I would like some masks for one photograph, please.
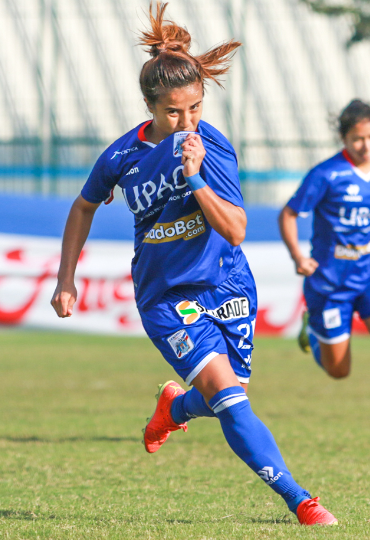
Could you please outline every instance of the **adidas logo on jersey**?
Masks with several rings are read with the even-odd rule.
[[[274,472],[273,467],[267,466],[265,467],[264,467],[257,473],[260,477],[263,480],[269,485],[271,485],[277,481],[283,474],[282,472],[278,472],[274,477]]]

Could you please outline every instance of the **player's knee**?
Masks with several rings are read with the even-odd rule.
[[[348,377],[350,373],[350,364],[342,364],[338,365],[328,365],[326,368],[327,373],[333,378],[338,379],[340,379]]]

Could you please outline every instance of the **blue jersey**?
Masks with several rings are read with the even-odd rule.
[[[370,281],[370,174],[366,175],[353,164],[345,149],[328,160],[318,165],[310,171],[295,194],[288,203],[289,207],[299,214],[304,214],[314,210],[312,246],[312,256],[320,265],[313,275],[307,278],[314,289],[337,300],[346,300],[359,294],[367,287]]]
[[[119,184],[129,208],[135,217],[135,254],[132,264],[132,275],[134,283],[136,300],[139,308],[146,309],[155,304],[167,290],[179,285],[217,286],[226,279],[231,269],[245,266],[245,258],[240,247],[234,247],[210,226],[182,174],[181,153],[180,145],[186,135],[176,132],[157,145],[146,141],[144,133],[147,121],[113,143],[99,158],[81,192],[84,199],[93,203],[111,200],[114,187]],[[243,207],[235,151],[225,137],[209,124],[201,121],[198,128],[206,153],[200,171],[201,176],[217,195],[237,206]]]

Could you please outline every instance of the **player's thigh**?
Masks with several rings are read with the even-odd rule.
[[[248,266],[232,276],[213,293],[212,303],[220,307],[215,311],[221,315],[217,322],[227,346],[227,354],[232,368],[240,384],[247,390],[252,370],[251,366],[252,360],[254,330],[255,326],[257,311],[257,297],[255,283]]]
[[[244,389],[247,395],[248,389],[248,387],[249,383],[240,383],[241,385]]]
[[[231,365],[227,354],[220,354],[211,360],[200,372],[193,380],[192,383],[197,390],[203,395],[207,402],[215,395],[222,390],[235,386],[239,386],[241,385]]]
[[[179,376],[189,385],[193,384],[198,375],[205,370],[205,374],[215,373],[217,387],[217,374],[220,365],[225,371],[225,380],[232,380],[234,386],[235,376],[228,360],[226,361],[228,349],[221,330],[214,320],[205,313],[200,313],[198,300],[194,299],[190,291],[179,296],[178,292],[170,292],[157,304],[149,309],[140,313],[145,330],[155,346],[159,349],[165,359],[174,369]],[[213,366],[206,369],[209,363]],[[224,360],[214,360],[218,357]]]
[[[354,307],[354,301],[341,302],[331,299],[330,295],[325,296],[312,289],[308,281],[306,280],[304,292],[309,313],[309,326],[308,331],[316,336],[320,344],[321,358],[321,363],[325,370],[332,376],[336,378],[341,378],[347,376],[350,371],[351,359],[350,340]]]
[[[305,280],[304,292],[309,314],[309,319],[308,332],[314,334],[320,342],[329,345],[339,344],[348,340],[351,334],[353,313],[355,309],[354,301],[340,301],[332,299],[330,295],[322,295],[311,287],[309,282]]]
[[[335,378],[341,378],[346,377],[349,375],[351,367],[351,361],[350,340],[349,338],[338,343],[325,343],[320,341],[321,361],[322,365],[329,375],[333,376]]]

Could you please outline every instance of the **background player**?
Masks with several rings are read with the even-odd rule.
[[[339,118],[339,130],[344,146],[342,151],[312,169],[305,178],[301,186],[282,211],[279,219],[281,234],[295,263],[297,273],[305,276],[304,291],[308,309],[300,336],[300,343],[303,349],[309,350],[310,345],[316,362],[335,378],[341,378],[349,375],[351,363],[350,340],[353,312],[357,311],[370,332],[370,106],[359,100],[353,100],[342,112]],[[296,221],[298,214],[314,211],[311,257],[305,257],[299,247]]]
[[[227,71],[230,54],[241,44],[233,41],[217,47],[198,57],[189,55],[190,36],[186,30],[169,21],[165,25],[163,19],[166,6],[158,3],[156,18],[150,13],[151,29],[143,33],[142,42],[153,57],[142,68],[140,83],[146,103],[154,119],[140,125],[113,143],[98,160],[87,182],[72,208],[66,225],[58,284],[51,303],[60,317],[71,316],[77,293],[74,284],[74,274],[79,254],[86,239],[96,209],[103,200],[111,200],[115,184],[120,186],[129,207],[135,216],[135,256],[131,264],[137,304],[145,330],[166,359],[193,389],[186,393],[177,383],[171,381],[161,386],[156,411],[146,428],[144,438],[146,450],[152,454],[166,441],[171,431],[187,428],[187,421],[197,416],[217,416],[229,445],[240,458],[283,498],[302,524],[334,524],[336,519],[296,483],[284,462],[272,435],[251,409],[245,390],[249,381],[253,334],[257,305],[254,280],[240,245],[245,236],[246,219],[239,183],[236,156],[232,146],[216,129],[201,120],[204,84],[207,79],[215,80]]]

